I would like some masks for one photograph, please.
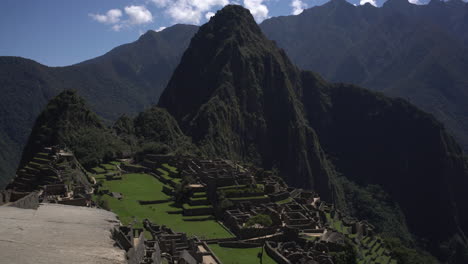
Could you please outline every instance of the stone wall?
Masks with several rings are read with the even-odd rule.
[[[112,233],[112,237],[116,242],[119,246],[121,248],[127,251],[133,246],[132,244],[122,232],[117,228],[115,228]]]
[[[243,239],[247,239],[255,237],[259,237],[269,235],[276,233],[276,228],[272,227],[266,228],[256,228],[252,227],[252,228],[247,227],[239,228],[238,226],[232,230],[239,238]]]
[[[228,241],[224,242],[218,242],[219,246],[223,247],[236,248],[254,248],[262,246],[262,243],[251,243],[240,241]]]
[[[140,264],[143,259],[145,256],[145,240],[144,233],[142,232],[139,237],[136,244],[127,252],[128,264]]]
[[[172,196],[174,192],[174,190],[173,189],[166,185],[164,185],[162,191],[164,193],[170,196]]]
[[[5,191],[0,191],[0,205],[2,205],[9,202],[10,200],[11,195],[11,191],[7,190],[3,190]]]
[[[52,185],[46,185],[44,188],[44,192],[48,195],[64,195],[68,190],[67,186],[64,184],[54,184]]]
[[[265,250],[270,257],[278,263],[281,264],[292,264],[292,263],[277,251],[275,247],[272,246],[275,245],[271,242],[266,242],[265,245]]]
[[[120,166],[121,169],[127,172],[134,173],[149,172],[150,170],[148,168],[136,165],[122,163]]]
[[[8,205],[11,206],[26,209],[37,209],[39,206],[39,196],[38,192],[33,192],[16,201]]]
[[[287,192],[282,192],[278,193],[274,193],[269,195],[271,199],[272,202],[275,202],[284,200],[290,197],[290,194]]]
[[[161,250],[158,242],[155,242],[154,247],[154,251],[152,255],[152,259],[154,264],[158,264],[162,263]]]
[[[10,194],[10,198],[9,202],[13,202],[23,198],[30,194],[30,192],[23,192],[11,191]]]
[[[68,205],[75,206],[87,206],[87,199],[85,198],[77,198],[73,199],[67,200],[62,200],[58,201],[58,204]]]
[[[255,205],[261,204],[265,204],[270,202],[270,198],[268,197],[265,197],[263,198],[244,199],[231,199],[229,200],[235,204],[245,203],[248,202]]]

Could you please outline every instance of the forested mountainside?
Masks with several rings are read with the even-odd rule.
[[[422,109],[432,114],[448,128],[466,151],[468,147],[468,76],[465,71],[468,67],[468,5],[460,0],[441,1],[433,0],[428,5],[414,5],[405,0],[388,0],[380,9],[371,5],[355,6],[343,0],[333,0],[326,4],[308,9],[298,16],[275,17],[265,21],[260,25],[267,37],[277,42],[278,46],[284,49],[294,63],[304,69],[315,71],[332,81],[357,84],[393,97],[401,97],[413,103]]]
[[[19,161],[21,153],[33,126],[35,120],[49,99],[66,89],[74,89],[89,102],[92,108],[102,118],[113,121],[123,113],[134,114],[156,103],[169,78],[180,59],[197,27],[186,25],[177,25],[160,32],[149,31],[133,43],[120,46],[100,57],[75,65],[67,67],[48,67],[27,59],[15,57],[0,57],[0,89],[2,93],[0,101],[0,187],[4,186],[13,177]]]
[[[437,120],[402,99],[393,99],[350,85],[328,83],[313,73],[300,70],[293,65],[283,51],[265,37],[248,12],[240,7],[228,7],[221,11],[197,32],[159,101],[158,106],[165,108],[178,122],[182,130],[205,155],[254,162],[268,169],[277,168],[290,185],[316,189],[327,199],[331,199],[338,206],[346,208],[346,191],[339,183],[339,174],[363,187],[377,183],[402,210],[411,233],[428,241],[426,248],[442,259],[453,258],[453,248],[444,253],[440,247],[456,240],[466,247],[467,215],[468,204],[463,190],[468,186],[468,173],[466,161],[461,148]],[[445,227],[434,231],[434,226]],[[350,207],[356,206],[351,202]]]
[[[448,128],[466,151],[468,143],[467,95],[467,76],[464,72],[468,65],[466,46],[468,35],[465,30],[468,25],[468,6],[461,1],[454,0],[447,2],[433,0],[427,5],[417,6],[402,0],[389,0],[381,9],[370,5],[354,6],[342,0],[334,0],[326,4],[305,10],[301,15],[271,18],[259,25],[268,38],[276,41],[299,67],[317,72],[333,81],[353,83],[393,96],[405,98],[433,115]],[[88,100],[100,116],[112,120],[124,113],[130,114],[135,113],[156,102],[192,36],[198,30],[197,26],[177,25],[158,33],[150,31],[134,43],[121,46],[102,56],[70,67],[50,68],[25,59],[6,57],[0,58],[2,91],[4,95],[1,102],[0,139],[0,186],[4,184],[16,167],[20,157],[17,149],[21,149],[40,110],[52,96],[65,89],[75,89]]]

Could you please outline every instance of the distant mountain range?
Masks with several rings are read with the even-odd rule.
[[[383,93],[390,96],[401,97],[413,103],[433,115],[447,126],[463,147],[468,150],[468,59],[468,5],[460,0],[451,0],[447,2],[433,0],[427,5],[414,5],[404,0],[388,0],[380,9],[368,4],[361,6],[355,6],[343,0],[333,0],[326,4],[306,10],[301,15],[272,18],[263,22],[260,27],[270,39],[275,40],[280,47],[284,48],[295,64],[304,69],[312,70],[333,81],[357,84]]]
[[[0,57],[0,122],[0,187],[5,186],[14,175],[19,162],[21,153],[33,126],[35,120],[49,99],[66,89],[74,89],[89,102],[98,115],[109,123],[114,121],[123,113],[134,114],[156,103],[174,69],[177,65],[193,34],[197,31],[198,27],[186,25],[177,25],[160,32],[148,31],[135,42],[117,47],[103,56],[68,67],[48,67],[27,59],[15,57]]]
[[[76,153],[79,160],[88,167],[113,158],[130,154],[136,158],[143,153],[162,153],[173,152],[213,158],[227,158],[255,164],[280,175],[291,185],[318,191],[323,199],[333,202],[338,208],[362,219],[367,219],[390,241],[400,263],[436,263],[435,259],[421,250],[426,250],[445,263],[467,263],[468,201],[465,196],[468,185],[468,163],[461,148],[441,124],[435,118],[402,99],[395,99],[348,84],[335,84],[327,82],[318,75],[298,68],[291,62],[285,52],[265,36],[248,11],[240,6],[228,6],[219,12],[195,34],[156,105],[133,117],[121,116],[111,128],[106,128],[75,92],[65,91],[50,101],[37,120],[23,154],[24,162],[45,145],[58,144],[67,146]]]
[[[333,81],[358,84],[391,96],[402,97],[432,114],[447,127],[464,149],[468,150],[468,75],[465,70],[468,66],[468,5],[460,0],[443,1],[433,0],[427,5],[413,5],[404,0],[388,0],[381,9],[367,4],[363,6],[354,6],[343,0],[333,0],[327,4],[305,10],[301,15],[272,18],[265,21],[260,25],[262,31],[284,49],[293,62],[303,69],[312,70]],[[14,57],[0,57],[0,87],[2,94],[0,98],[0,187],[5,185],[13,175],[20,159],[20,151],[24,146],[35,119],[48,100],[64,89],[75,89],[90,102],[91,107],[105,120],[112,121],[123,113],[134,114],[156,103],[191,38],[199,28],[195,26],[177,25],[160,32],[149,31],[135,42],[118,47],[103,56],[68,67],[47,67],[30,60]]]

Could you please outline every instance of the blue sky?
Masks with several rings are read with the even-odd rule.
[[[266,18],[274,16],[296,14],[305,8],[323,4],[326,0],[72,0],[2,0],[0,6],[0,56],[19,56],[32,59],[49,66],[61,66],[74,64],[103,54],[116,46],[134,41],[143,33],[149,30],[158,30],[177,23],[194,24],[202,24],[206,22],[208,17],[228,3],[234,3],[241,4],[250,9],[255,18],[259,22]],[[351,2],[368,1],[382,1],[380,0],[351,0]]]

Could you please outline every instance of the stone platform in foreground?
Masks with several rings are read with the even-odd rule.
[[[41,204],[37,210],[4,206],[0,207],[0,263],[6,263],[27,264],[31,263],[40,264],[84,263],[91,264],[113,264],[126,263],[124,251],[114,246],[114,242],[111,237],[111,231],[114,226],[118,225],[119,221],[114,213],[99,209],[55,204]]]

